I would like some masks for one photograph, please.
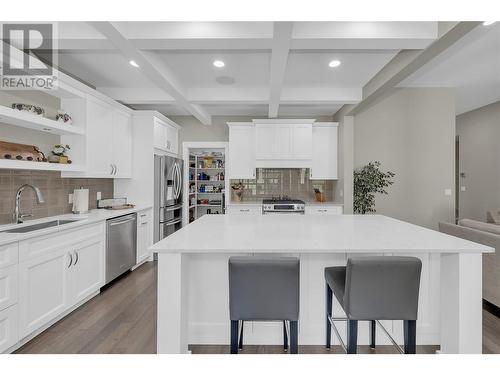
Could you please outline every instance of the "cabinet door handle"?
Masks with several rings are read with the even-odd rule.
[[[248,212],[251,210],[249,209],[240,209],[240,212]]]
[[[70,257],[70,262],[67,268],[70,268],[73,262],[73,257],[71,253],[68,253]]]
[[[141,222],[141,225],[145,225],[149,223],[147,221],[145,222]]]
[[[145,217],[148,215],[146,214],[140,214],[140,217]]]
[[[327,212],[327,210],[325,209],[319,209],[318,212]]]
[[[75,251],[75,255],[76,259],[74,265],[75,266],[76,266],[79,260],[79,256],[78,251]]]
[[[114,169],[113,164],[110,164],[111,170],[110,174],[113,175],[114,173]]]
[[[118,165],[114,164],[115,172],[114,174],[116,175],[117,173],[117,166]]]

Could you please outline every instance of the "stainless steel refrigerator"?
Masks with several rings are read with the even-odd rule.
[[[182,227],[182,213],[183,163],[181,159],[168,156],[163,156],[155,155],[155,192],[154,215],[154,242],[157,242],[173,233]]]

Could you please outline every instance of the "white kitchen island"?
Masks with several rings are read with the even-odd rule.
[[[206,215],[154,245],[151,249],[158,254],[158,312],[157,345],[158,353],[188,353],[188,344],[229,344],[228,271],[228,258],[232,255],[278,254],[299,256],[301,265],[299,345],[325,345],[325,286],[323,271],[325,266],[346,265],[347,258],[368,254],[381,256],[406,255],[419,257],[423,262],[417,326],[417,345],[441,345],[442,353],[482,353],[482,253],[495,251],[492,248],[380,215],[336,215],[326,216],[292,215],[252,215],[248,216]],[[247,323],[245,327],[245,344],[281,344],[281,324],[274,322]],[[401,342],[402,338],[402,322],[383,322],[384,326]],[[368,339],[368,324],[359,327],[359,344],[366,344]],[[377,333],[377,344],[386,344],[384,334]],[[334,316],[343,313],[334,299]],[[338,344],[332,337],[332,345]]]

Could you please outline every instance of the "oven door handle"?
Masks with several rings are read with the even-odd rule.
[[[177,204],[177,205],[169,207],[166,208],[165,211],[170,212],[170,211],[174,211],[179,209],[182,208],[182,204]]]
[[[162,224],[165,226],[169,226],[177,224],[181,222],[182,220],[182,218],[172,221],[164,223]]]

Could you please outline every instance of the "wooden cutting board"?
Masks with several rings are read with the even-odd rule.
[[[6,142],[0,141],[0,158],[3,159],[21,160],[34,161],[47,161],[44,154],[39,150],[37,146]]]

